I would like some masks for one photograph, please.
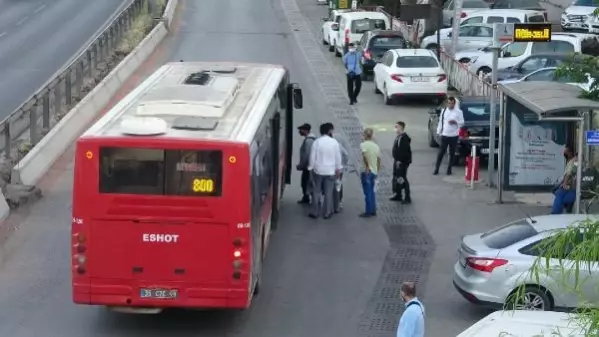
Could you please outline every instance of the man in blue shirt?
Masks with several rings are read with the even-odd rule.
[[[405,304],[405,309],[400,319],[400,320],[397,332],[397,337],[424,337],[424,316],[425,312],[423,304],[418,299],[416,296],[416,285],[412,282],[404,282],[400,289],[400,295]]]
[[[343,62],[345,66],[347,74],[347,88],[348,94],[350,101],[350,106],[357,102],[357,97],[360,92],[362,84],[361,77],[362,71],[361,67],[360,62],[362,56],[360,52],[357,51],[355,45],[350,42],[348,51],[343,57]]]

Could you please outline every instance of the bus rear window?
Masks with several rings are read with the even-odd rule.
[[[222,195],[222,151],[214,150],[168,150],[141,148],[126,148],[104,147],[100,149],[100,165],[99,192],[105,194],[131,194],[152,195],[217,197]]]

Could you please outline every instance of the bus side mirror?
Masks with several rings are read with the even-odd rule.
[[[292,94],[293,98],[294,108],[297,109],[302,109],[303,107],[303,96],[301,88],[297,87],[297,85],[294,85],[292,90],[293,90]]]

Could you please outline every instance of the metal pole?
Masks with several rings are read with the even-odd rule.
[[[577,165],[576,188],[576,195],[575,208],[574,212],[577,214],[580,214],[581,192],[581,186],[582,164],[582,159],[583,155],[582,155],[584,144],[584,117],[579,121],[578,140],[578,148]]]
[[[497,192],[498,190],[497,199],[497,203],[503,203],[502,196],[503,198],[503,185],[504,165],[505,161],[504,160],[505,152],[504,150],[505,126],[506,115],[505,110],[505,97],[503,92],[501,92],[499,98],[500,109],[499,130],[499,138],[498,161],[498,175]]]
[[[474,189],[474,179],[476,164],[475,166],[476,160],[476,145],[473,145],[471,149],[471,160],[472,160],[471,164],[470,188]]]
[[[452,35],[451,56],[455,56],[459,34],[459,29],[463,4],[463,0],[455,0],[454,5],[454,15],[452,27]]]
[[[437,37],[436,41],[437,47],[437,56],[438,60],[441,60],[441,46],[440,31],[443,27],[443,8],[442,1],[438,0],[437,3],[438,11],[437,16],[438,14],[437,23]]]
[[[497,92],[497,81],[498,79],[497,75],[498,61],[500,46],[499,41],[493,41],[492,58],[492,76],[491,85],[492,85],[490,101],[490,125],[489,144],[488,177],[489,187],[495,187],[495,151],[496,129],[497,125],[496,120],[497,110],[496,112]],[[497,30],[497,24],[494,24],[494,30]]]

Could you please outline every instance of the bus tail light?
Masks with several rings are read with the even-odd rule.
[[[77,233],[73,236],[75,236],[75,241],[77,241],[73,245],[77,254],[73,256],[76,264],[75,268],[78,274],[82,275],[86,273],[86,267],[85,269],[86,259],[85,253],[86,251],[86,244],[85,246],[86,238],[83,233]]]
[[[240,258],[242,254],[241,251],[242,250],[234,250],[233,255],[236,258]]]
[[[236,247],[240,247],[242,246],[244,242],[243,239],[238,237],[233,240],[233,245]]]

